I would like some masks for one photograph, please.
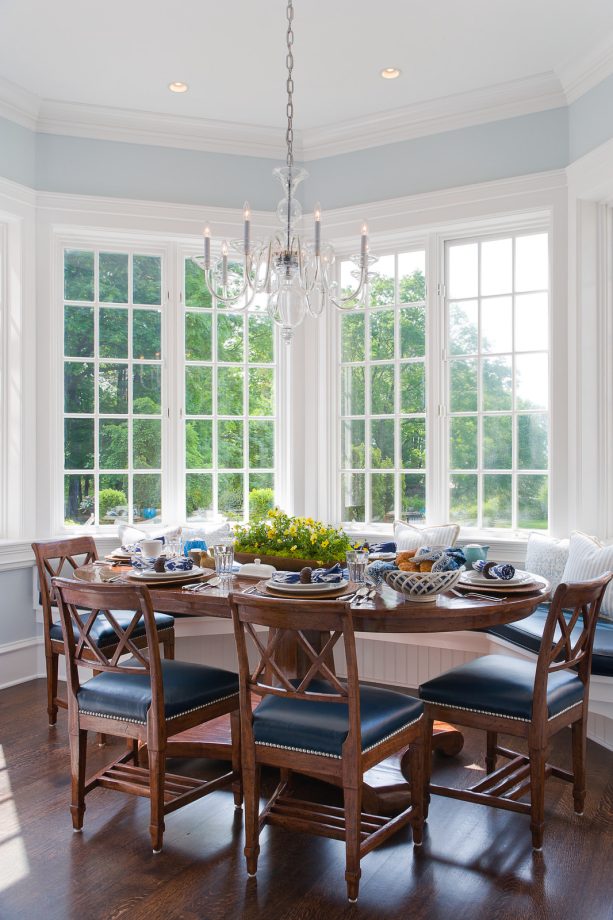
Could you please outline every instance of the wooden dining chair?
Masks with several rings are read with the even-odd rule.
[[[345,841],[347,894],[350,901],[357,901],[362,857],[410,822],[415,846],[422,841],[423,803],[422,705],[417,699],[393,691],[359,685],[352,613],[347,604],[339,601],[269,600],[233,592],[230,599],[239,659],[242,766],[245,800],[245,852],[248,875],[256,875],[259,850],[259,831],[266,823]],[[362,812],[363,774],[376,764],[411,744],[411,805],[392,819]],[[291,793],[290,772],[309,774],[343,788],[344,809],[296,799]],[[280,767],[282,780],[264,809],[259,815],[260,766]],[[308,663],[304,677],[295,678],[279,652],[287,642],[295,642]],[[332,654],[337,642],[342,649],[348,678],[340,681],[335,674]],[[312,630],[324,634],[322,651],[315,651]],[[253,644],[258,662],[253,670],[249,663],[249,646]],[[253,695],[264,698],[252,712]],[[257,627],[269,627],[267,642]]]
[[[58,708],[67,708],[66,701],[58,697],[58,657],[64,653],[62,625],[53,621],[53,611],[56,605],[51,593],[50,581],[53,577],[67,575],[79,567],[97,560],[98,556],[95,542],[91,536],[80,536],[75,538],[37,542],[32,543],[39,577],[39,586],[43,615],[43,632],[45,648],[47,693],[47,706],[50,726],[56,725]],[[166,614],[155,614],[157,641],[163,643],[165,659],[173,659],[175,645],[174,618]],[[94,626],[91,633],[92,640],[109,655],[114,654],[117,642],[114,630],[110,628],[106,620],[102,618]],[[133,637],[134,644],[141,648],[146,647],[147,641],[144,622],[138,624]],[[119,623],[127,625],[132,617],[118,610],[115,615]],[[84,665],[90,659],[95,665],[95,658],[85,655]]]
[[[164,816],[224,786],[233,785],[235,806],[241,808],[240,747],[238,677],[236,673],[218,668],[178,661],[161,659],[150,595],[146,586],[85,584],[66,579],[52,578],[62,623],[67,663],[68,704],[72,786],[71,811],[74,831],[82,831],[86,795],[98,786],[150,798],[150,834],[154,854],[161,852],[164,827]],[[210,782],[166,772],[166,743],[169,736],[229,713],[231,718],[233,752],[231,771]],[[90,778],[85,779],[88,730],[132,739],[133,747]],[[92,635],[100,616],[105,618],[116,637],[115,650],[109,658]],[[100,673],[82,684],[79,675],[79,666],[94,660]],[[143,743],[147,745],[148,769],[138,765],[138,748]],[[147,652],[134,638],[141,622],[145,628]],[[117,608],[129,612],[130,621],[122,625],[112,611]]]
[[[484,730],[487,734],[486,761],[487,776],[475,785],[463,790],[430,784],[431,758],[426,760],[426,788],[433,793],[531,815],[532,848],[542,850],[544,827],[544,782],[550,775],[573,783],[574,813],[583,814],[586,791],[585,756],[591,662],[595,629],[602,600],[613,573],[607,573],[593,581],[559,584],[551,603],[536,663],[501,655],[488,655],[452,669],[420,686],[419,693],[425,705],[424,742],[428,751],[434,720],[442,720]],[[547,762],[549,742],[553,735],[570,725],[572,732],[572,773]],[[498,732],[526,739],[529,753],[524,755],[498,745]],[[496,770],[497,755],[503,756],[508,762]],[[573,639],[571,633],[580,626],[580,634]],[[529,794],[529,802],[520,801]]]

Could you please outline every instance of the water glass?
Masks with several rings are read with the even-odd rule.
[[[346,552],[346,560],[347,564],[349,581],[361,584],[365,582],[365,577],[368,560],[368,551],[362,550],[354,550]]]
[[[217,575],[223,578],[228,578],[232,575],[234,559],[234,549],[232,544],[216,544],[213,548],[215,564],[215,570]]]
[[[181,536],[173,536],[167,538],[165,542],[165,547],[166,555],[170,558],[181,555],[182,549]]]

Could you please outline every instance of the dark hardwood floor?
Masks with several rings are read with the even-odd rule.
[[[242,813],[234,812],[231,792],[218,792],[167,817],[163,854],[152,855],[148,831],[148,802],[97,789],[88,797],[84,833],[74,836],[68,811],[69,767],[65,712],[60,711],[57,728],[48,730],[43,680],[0,691],[0,919],[5,920],[200,920],[328,920],[401,920],[523,920],[611,920],[613,916],[613,754],[588,742],[588,794],[584,818],[573,815],[571,788],[553,779],[547,785],[544,853],[532,855],[528,818],[448,799],[434,798],[423,848],[414,851],[407,831],[363,860],[359,903],[349,906],[345,896],[343,844],[332,840],[290,834],[274,827],[264,830],[257,881],[247,878],[243,855]],[[434,778],[461,785],[483,768],[483,745],[478,735],[468,732],[464,752],[454,760],[435,759]],[[116,748],[117,741],[98,749],[92,736],[88,751],[90,768],[103,764]],[[171,766],[199,776],[212,773],[213,765],[199,761],[175,762]],[[559,735],[553,753],[562,764],[569,764],[570,737]],[[301,792],[334,801],[335,791],[309,782]]]

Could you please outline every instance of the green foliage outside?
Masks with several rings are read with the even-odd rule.
[[[309,518],[291,517],[275,507],[269,513],[266,520],[235,526],[235,550],[239,552],[257,553],[302,559],[316,559],[325,564],[345,560],[345,553],[352,548],[352,542],[342,530]]]
[[[249,518],[250,522],[258,522],[266,518],[271,510],[274,506],[274,492],[272,488],[261,488],[259,489],[252,489],[249,494]]]
[[[126,505],[127,501],[127,496],[120,490],[110,489],[101,489],[99,493],[99,513],[101,522],[107,516],[108,512],[119,506]]]

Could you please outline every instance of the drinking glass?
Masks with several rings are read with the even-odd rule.
[[[216,544],[213,548],[215,564],[215,570],[217,575],[223,578],[228,578],[232,575],[234,559],[234,549],[232,544]]]
[[[181,549],[182,549],[180,536],[173,536],[167,538],[165,544],[166,555],[170,558],[181,555]]]
[[[364,550],[354,550],[346,552],[346,560],[347,564],[349,581],[361,584],[365,582],[365,575],[368,562],[368,551]]]

